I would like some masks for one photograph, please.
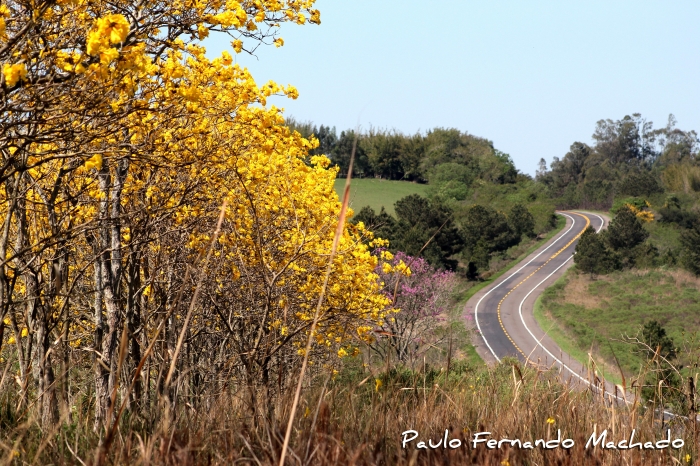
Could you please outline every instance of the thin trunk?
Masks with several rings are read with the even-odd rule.
[[[106,368],[106,362],[101,352],[103,344],[105,329],[104,317],[102,310],[103,295],[102,288],[102,265],[101,256],[99,252],[99,245],[96,245],[96,253],[94,267],[95,294],[94,299],[95,327],[94,341],[95,361],[94,360],[96,401],[94,428],[97,432],[103,423],[107,414],[109,399],[107,384],[108,380],[108,372]]]
[[[124,386],[131,383],[135,370],[141,359],[141,347],[137,332],[141,331],[141,301],[138,295],[141,287],[140,272],[140,253],[132,251],[128,262],[127,273],[127,293],[126,312],[129,340],[129,350],[127,362],[125,366],[125,373],[127,382]],[[129,399],[127,401],[129,410],[134,408],[142,398],[142,390],[141,377],[135,381],[134,388]]]
[[[46,427],[55,425],[58,421],[58,403],[55,384],[55,376],[53,371],[51,355],[49,351],[50,347],[50,335],[48,327],[48,317],[44,312],[38,322],[37,341],[37,355],[39,371],[39,387],[42,425]]]
[[[98,175],[99,185],[103,197],[100,202],[99,217],[100,218],[98,243],[100,249],[98,257],[100,264],[100,284],[102,299],[106,312],[107,321],[101,348],[102,357],[106,367],[102,367],[103,373],[98,377],[97,390],[98,404],[100,408],[95,414],[100,417],[95,421],[110,422],[105,417],[111,406],[111,395],[117,385],[118,372],[117,367],[117,349],[119,336],[122,325],[122,311],[119,296],[119,286],[122,272],[121,241],[121,226],[119,217],[121,213],[121,197],[123,185],[128,169],[128,160],[122,160],[117,163],[116,172],[113,184],[109,168],[105,162]],[[107,372],[106,387],[103,372]]]

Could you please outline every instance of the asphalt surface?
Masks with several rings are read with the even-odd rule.
[[[556,281],[573,263],[573,255],[579,237],[590,224],[597,232],[607,226],[607,219],[597,214],[575,211],[557,212],[566,217],[566,224],[562,231],[490,285],[481,290],[468,301],[464,313],[473,315],[478,333],[475,345],[480,356],[488,363],[494,363],[506,357],[516,357],[523,363],[547,369],[558,369],[561,379],[573,385],[579,384],[587,388],[592,384],[602,387],[593,374],[562,350],[537,324],[533,315],[533,305],[542,292]],[[605,390],[612,395],[617,394],[614,385],[605,382]]]
[[[594,213],[578,211],[562,211],[557,213],[566,217],[566,224],[562,231],[494,282],[474,295],[465,305],[464,314],[473,316],[478,332],[475,342],[476,350],[486,363],[500,362],[504,357],[516,357],[524,364],[547,370],[552,369],[557,371],[561,380],[573,388],[589,389],[602,396],[604,401],[622,405],[631,403],[635,396],[606,380],[602,380],[559,347],[535,321],[533,313],[533,306],[538,297],[573,265],[573,256],[578,239],[584,230],[590,225],[598,232],[607,226],[609,219]],[[674,413],[664,410],[664,418],[669,419],[675,417]]]

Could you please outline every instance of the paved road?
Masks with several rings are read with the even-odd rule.
[[[622,389],[607,381],[601,381],[581,364],[559,348],[557,344],[540,328],[533,316],[533,305],[542,292],[564,274],[567,268],[573,265],[573,255],[579,236],[590,225],[598,232],[606,227],[609,219],[589,212],[563,211],[558,213],[567,219],[565,229],[493,283],[478,292],[467,302],[464,312],[468,315],[473,315],[479,334],[475,343],[477,351],[487,364],[497,362],[506,357],[516,357],[526,364],[546,369],[553,368],[558,371],[561,379],[573,386],[592,389],[599,394],[604,394],[606,401],[613,401],[618,404],[630,403],[635,398],[630,392],[624,393]],[[668,419],[676,416],[672,413],[664,410],[664,416]]]
[[[487,362],[496,362],[507,356],[518,357],[522,362],[548,368],[553,366],[559,370],[563,379],[575,384],[588,385],[587,381],[593,378],[583,366],[561,350],[536,323],[533,316],[533,305],[539,295],[559,278],[573,263],[573,254],[579,237],[589,225],[599,231],[607,225],[607,219],[592,213],[567,211],[558,213],[566,217],[566,225],[561,232],[489,286],[480,291],[467,302],[465,312],[473,315],[479,335],[476,347],[481,357]],[[616,387],[606,383],[606,389],[614,393]]]

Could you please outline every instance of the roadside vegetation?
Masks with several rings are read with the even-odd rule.
[[[352,464],[369,466],[469,464],[490,466],[552,464],[571,466],[638,464],[664,466],[670,464],[695,465],[700,454],[691,421],[680,420],[662,422],[652,409],[613,407],[598,395],[562,385],[554,373],[543,372],[520,366],[516,361],[507,360],[493,368],[477,367],[457,361],[450,369],[426,366],[414,371],[405,368],[375,369],[362,358],[356,358],[341,366],[338,373],[319,374],[312,387],[306,389],[300,403],[301,414],[295,423],[289,451],[289,464],[310,465]],[[159,465],[239,464],[278,465],[285,426],[278,421],[253,422],[245,413],[249,407],[233,392],[212,399],[206,409],[194,409],[186,405],[178,406],[173,424],[150,424],[140,417],[125,418],[108,456],[110,464]],[[4,431],[12,434],[12,442],[2,458],[3,464],[63,464],[89,463],[100,443],[100,437],[91,429],[90,399],[84,396],[64,425],[48,428],[30,417],[21,421],[5,422]],[[562,439],[571,438],[575,443],[573,448],[521,450],[504,445],[498,449],[473,448],[471,442],[476,432],[490,432],[493,439],[556,440],[560,429]],[[666,438],[668,428],[672,439],[681,438],[685,445],[679,449],[622,450],[585,447],[592,434],[607,431],[606,442],[616,442],[629,439],[634,428],[634,441],[653,442]],[[418,440],[437,444],[447,431],[448,440],[460,439],[460,448],[415,449]],[[292,400],[283,397],[273,404],[278,419],[285,419]],[[402,433],[409,430],[416,430],[421,436],[402,449]]]
[[[689,313],[696,301],[699,252],[697,136],[668,127],[654,133],[639,116],[599,123],[593,148],[578,143],[548,170],[542,165],[536,179],[524,174],[489,140],[444,127],[413,135],[373,128],[363,134],[296,122],[268,103],[270,96],[298,98],[297,89],[271,82],[261,86],[225,52],[210,61],[200,43],[212,32],[232,36],[232,53],[254,52],[259,45],[284,44],[276,29],[281,23],[320,24],[313,0],[263,2],[175,1],[170,4],[80,1],[10,2],[0,8],[0,95],[4,106],[0,122],[0,464],[276,464],[441,464],[468,460],[480,464],[618,464],[617,452],[582,450],[591,430],[604,426],[624,437],[634,428],[642,439],[663,438],[666,420],[655,418],[657,408],[671,403],[680,412],[697,412],[693,371],[675,372],[675,365],[694,363],[677,340],[681,317],[662,314],[659,299],[615,286],[615,276],[643,287],[657,282],[681,288],[673,297],[677,310]],[[506,361],[494,368],[483,367],[469,342],[472,335],[462,309],[465,299],[563,226],[554,209],[562,206],[611,208],[615,215],[608,234],[585,233],[576,262],[592,294],[614,310],[644,304],[656,320],[642,322],[639,359],[622,359],[629,371],[641,366],[638,402],[629,409],[612,406],[600,397],[559,384],[553,374]],[[425,453],[399,447],[400,433],[412,427],[429,435],[466,435],[482,429],[504,436],[551,439],[556,428],[577,441],[574,451],[459,450]],[[669,427],[687,442],[682,450],[630,453],[639,464],[698,461],[696,430],[678,420]],[[348,173],[358,181],[353,216],[336,194],[338,177]],[[640,272],[666,266],[667,272]]]
[[[700,300],[700,278],[682,270],[664,269],[636,269],[615,272],[591,280],[588,275],[580,273],[569,273],[560,281],[546,290],[541,297],[541,306],[549,319],[553,319],[565,331],[555,341],[564,340],[578,350],[586,363],[586,353],[592,351],[599,363],[607,366],[607,373],[620,382],[619,371],[615,361],[618,361],[626,377],[635,377],[647,362],[646,354],[634,343],[634,339],[644,340],[644,325],[651,321],[662,322],[666,335],[673,343],[673,348],[677,349],[676,364],[683,368],[692,368],[697,364],[700,353],[700,315],[697,311]],[[546,321],[540,320],[540,325],[545,329],[549,328]]]

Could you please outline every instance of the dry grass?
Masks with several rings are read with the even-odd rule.
[[[563,301],[567,303],[590,309],[593,308],[600,308],[603,301],[601,297],[591,295],[588,290],[591,280],[588,275],[582,274],[569,274],[567,283],[564,288],[563,295]],[[598,280],[606,280],[607,277],[599,275]]]
[[[448,377],[441,371],[412,372],[392,369],[389,374],[372,374],[365,368],[346,369],[334,381],[324,377],[304,393],[300,405],[300,417],[294,424],[286,464],[303,465],[347,464],[360,465],[435,465],[450,464],[509,465],[637,465],[698,464],[698,426],[687,420],[678,419],[663,425],[652,410],[628,409],[611,405],[590,392],[573,391],[558,383],[551,374],[522,369],[508,361],[495,368],[479,371],[460,365]],[[159,465],[185,465],[276,464],[279,460],[291,396],[277,406],[277,421],[252,420],[239,398],[233,394],[211,401],[209,408],[195,411],[186,406],[179,407],[178,421],[171,427],[127,417],[121,425],[106,460],[106,464]],[[88,398],[78,409],[55,430],[47,432],[31,420],[11,426],[4,422],[1,437],[0,464],[92,464],[100,438],[92,432]],[[421,432],[421,439],[438,441],[448,428],[450,438],[470,439],[474,432],[490,431],[493,438],[552,439],[561,428],[563,438],[572,438],[576,443],[573,449],[523,450],[508,448],[490,450],[483,447],[425,451],[401,447],[401,433],[409,428]],[[672,437],[684,437],[686,445],[682,450],[623,451],[583,448],[592,432],[606,429],[617,440],[627,437],[634,428],[642,441],[661,439],[667,428],[672,429]],[[383,380],[378,389],[374,378]]]
[[[692,286],[700,290],[700,277],[696,276],[686,270],[680,269],[667,270],[668,275],[674,278],[676,287],[679,290],[687,286]],[[640,271],[640,276],[648,272],[646,271]]]
[[[541,302],[542,312],[548,320],[556,322],[561,338],[557,341],[563,346],[571,347],[568,352],[579,350],[584,354],[592,349],[595,359],[617,374],[615,357],[622,366],[626,376],[634,376],[643,364],[642,354],[635,345],[630,343],[630,337],[640,336],[642,326],[652,320],[658,321],[680,349],[676,363],[684,367],[684,373],[695,373],[698,356],[697,350],[700,333],[700,315],[697,310],[700,299],[700,279],[683,270],[654,269],[650,270],[631,270],[598,277],[592,281],[586,274],[567,273],[566,278],[544,292]]]

